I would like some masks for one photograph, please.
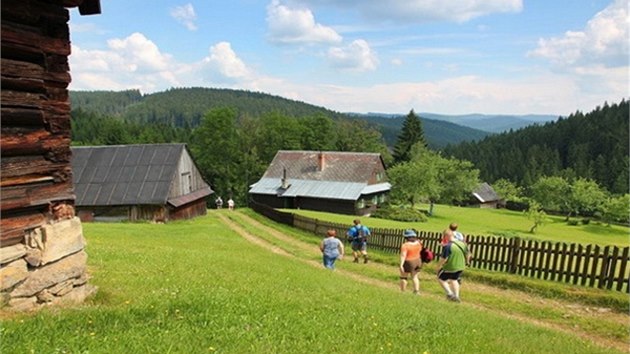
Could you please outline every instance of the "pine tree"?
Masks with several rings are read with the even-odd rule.
[[[410,161],[411,157],[411,149],[415,144],[420,143],[425,147],[428,145],[425,139],[421,121],[419,117],[415,113],[413,108],[406,117],[402,127],[401,132],[394,147],[394,164]]]

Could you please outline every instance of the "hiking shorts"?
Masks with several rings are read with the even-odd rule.
[[[409,273],[415,272],[420,270],[420,259],[415,259],[413,260],[405,260],[403,264],[403,268],[404,272]]]
[[[454,272],[445,272],[444,270],[440,270],[438,274],[438,278],[443,281],[451,280],[455,280],[460,281],[463,270]]]
[[[366,251],[367,249],[367,242],[363,241],[355,242],[354,240],[351,244],[351,247],[353,251]]]

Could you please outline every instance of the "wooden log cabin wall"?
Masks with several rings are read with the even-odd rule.
[[[75,216],[72,180],[70,140],[70,106],[67,88],[71,79],[68,62],[70,53],[69,8],[78,7],[81,15],[100,14],[100,1],[93,0],[3,0],[1,10],[1,49],[0,208],[0,302],[2,309],[26,310],[39,308],[46,305],[82,301],[95,290],[88,282],[87,258],[80,220]]]

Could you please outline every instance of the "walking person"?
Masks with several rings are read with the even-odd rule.
[[[403,293],[406,290],[408,282],[408,277],[411,275],[413,286],[413,293],[419,295],[419,286],[420,286],[418,274],[422,266],[420,254],[423,247],[421,242],[419,240],[417,234],[414,230],[409,229],[404,231],[403,237],[404,235],[405,240],[400,249],[400,289]]]
[[[228,209],[230,210],[234,210],[235,203],[233,199],[231,198],[230,198],[227,203],[228,205]]]
[[[465,242],[465,239],[463,235],[458,230],[457,232],[458,224],[454,222],[452,222],[447,229],[444,230],[442,234],[441,244],[442,246],[446,246],[452,239],[457,239],[457,240]]]
[[[223,200],[222,200],[221,196],[218,196],[215,201],[216,207],[217,209],[221,209],[223,204]]]
[[[333,270],[335,269],[335,261],[338,259],[342,261],[345,250],[344,246],[342,241],[336,237],[337,233],[335,229],[329,229],[326,234],[326,238],[323,239],[320,244],[319,247],[323,257],[323,263],[324,267]]]
[[[359,219],[355,219],[353,222],[354,225],[347,231],[348,240],[350,241],[354,259],[353,262],[358,264],[359,260],[359,257],[362,256],[364,261],[363,264],[368,263],[367,244],[367,239],[370,234],[370,230],[366,226],[362,225]]]
[[[460,288],[461,278],[466,265],[470,260],[471,256],[466,243],[454,238],[443,247],[441,256],[438,265],[438,270],[437,274],[439,283],[444,290],[449,301],[460,302]]]

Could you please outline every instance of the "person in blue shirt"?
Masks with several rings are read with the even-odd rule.
[[[362,225],[359,219],[356,219],[353,221],[354,225],[347,232],[348,240],[350,241],[354,259],[354,263],[359,263],[359,257],[362,256],[364,261],[363,263],[368,263],[367,244],[367,239],[370,234],[370,230],[366,226]]]
[[[320,246],[320,251],[322,252],[323,260],[324,267],[333,270],[335,269],[335,262],[337,259],[341,260],[345,252],[343,242],[336,237],[337,233],[335,229],[329,229],[327,232],[326,237],[321,241]]]

